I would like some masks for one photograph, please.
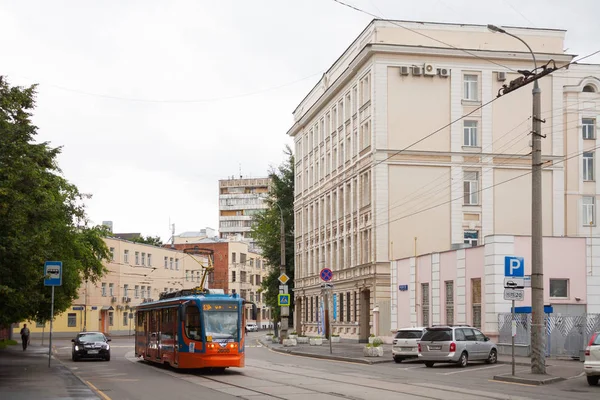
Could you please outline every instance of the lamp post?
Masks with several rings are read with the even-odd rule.
[[[285,246],[285,227],[283,215],[283,211],[278,202],[273,202],[280,209],[280,275],[286,273]],[[289,310],[289,306],[281,306],[280,309],[281,323],[280,336],[281,342],[283,339],[287,339],[288,327]],[[284,284],[284,294],[288,293],[287,287],[288,288],[287,284]]]
[[[541,136],[541,90],[536,79],[532,92],[533,97],[532,132],[532,226],[531,239],[532,271],[531,277],[532,299],[532,318],[531,341],[532,348],[531,365],[531,371],[535,374],[546,374],[545,354],[544,298],[543,275],[542,222],[542,177]],[[508,32],[502,28],[492,25],[486,25],[490,31],[505,34],[518,40],[526,46],[532,55],[534,66],[532,74],[536,74],[537,66],[535,55],[530,46],[521,38]]]

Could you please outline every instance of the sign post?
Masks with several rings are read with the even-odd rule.
[[[289,311],[290,301],[287,283],[290,279],[285,272],[282,272],[278,278],[279,282],[281,283],[280,288],[280,292],[279,296],[283,295],[287,295],[287,300],[283,300],[283,303],[281,297],[278,298],[278,304],[280,307],[281,324],[280,335],[280,343],[283,343],[283,340],[287,338]]]
[[[53,319],[54,307],[54,287],[62,285],[62,261],[46,261],[44,267],[44,286],[51,286],[51,313],[50,320],[49,343],[48,366],[49,368],[51,366],[52,344]]]
[[[515,376],[515,338],[517,333],[517,329],[515,317],[515,301],[524,301],[524,289],[525,285],[524,278],[524,259],[521,257],[517,257],[505,256],[505,263],[504,296],[504,300],[511,300],[511,341],[512,375]]]
[[[323,268],[320,272],[321,279],[325,282],[322,286],[325,290],[324,289],[325,311],[325,316],[326,336],[329,340],[330,354],[332,354],[332,333],[331,318],[329,308],[329,295],[333,286],[330,282],[333,277],[333,273],[331,269],[327,268]]]

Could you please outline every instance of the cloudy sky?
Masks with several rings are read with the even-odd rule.
[[[283,148],[292,142],[285,134],[292,123],[292,111],[317,80],[373,18],[329,0],[179,0],[169,1],[147,0],[0,0],[0,75],[7,75],[10,83],[19,85],[40,84],[34,121],[39,128],[38,140],[64,147],[59,162],[65,176],[93,198],[87,202],[89,216],[94,223],[112,219],[116,232],[137,232],[169,239],[169,222],[175,223],[177,233],[207,227],[218,228],[218,180],[241,174],[246,177],[261,177],[284,160]],[[383,0],[347,0],[348,3],[384,18],[410,20],[558,28],[567,29],[566,47],[571,54],[587,55],[600,48],[599,0],[439,0],[417,1]],[[600,63],[599,55],[585,61]]]

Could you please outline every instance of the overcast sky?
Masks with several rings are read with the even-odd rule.
[[[112,219],[115,232],[137,232],[169,239],[169,221],[176,224],[176,233],[208,227],[218,229],[218,180],[241,174],[245,177],[267,176],[268,170],[284,161],[284,145],[293,143],[285,134],[293,122],[292,111],[320,77],[370,21],[371,17],[328,0],[191,0],[169,1],[145,0],[90,0],[54,1],[0,0],[0,71],[14,85],[40,84],[34,121],[39,128],[38,140],[64,147],[59,162],[66,178],[94,197],[87,201],[88,215],[95,224]],[[600,48],[599,0],[440,0],[418,1],[382,0],[347,0],[351,4],[385,18],[408,20],[559,28],[567,30],[566,45],[570,54],[586,55]],[[598,55],[585,61],[600,63]]]

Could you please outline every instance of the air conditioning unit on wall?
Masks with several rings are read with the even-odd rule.
[[[412,68],[412,74],[416,76],[418,76],[422,75],[422,67],[414,66]]]
[[[400,69],[400,75],[408,75],[409,73],[409,67],[407,66],[401,66]]]
[[[429,76],[435,76],[437,73],[437,68],[432,64],[427,64],[427,62],[424,66],[424,75]]]
[[[506,76],[506,72],[497,72],[497,80],[500,81],[505,81],[507,79]]]
[[[450,75],[450,70],[446,68],[438,68],[438,73],[440,77],[449,77]]]

